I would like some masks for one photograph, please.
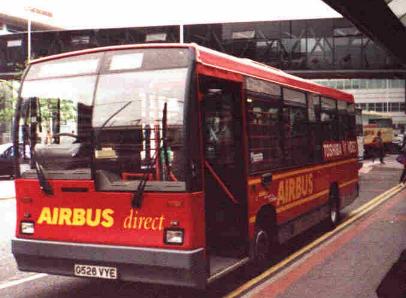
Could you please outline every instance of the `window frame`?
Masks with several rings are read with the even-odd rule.
[[[244,88],[246,105],[245,111],[247,119],[247,137],[248,171],[249,175],[259,174],[272,171],[277,171],[291,169],[319,163],[328,162],[323,159],[323,144],[326,142],[338,142],[346,140],[352,140],[356,137],[355,128],[355,103],[350,103],[346,101],[286,86],[279,85],[281,92],[281,96],[279,97],[261,92],[257,92]],[[274,101],[275,105],[278,109],[279,120],[276,124],[280,129],[278,137],[279,145],[279,149],[282,150],[281,162],[274,164],[264,159],[265,166],[257,169],[252,169],[251,153],[255,150],[252,146],[252,132],[248,125],[250,125],[249,104],[255,100],[262,101]],[[289,144],[296,136],[291,137],[286,134],[285,125],[286,125],[285,112],[290,109],[302,109],[304,117],[300,119],[304,124],[304,133],[297,137],[304,139],[295,141]],[[328,137],[322,134],[323,128],[322,113],[330,114],[329,133]],[[304,144],[307,148],[311,148],[309,156],[302,155],[298,157],[294,148],[303,148]],[[345,127],[354,126],[353,133],[351,131],[341,132],[343,128],[340,124],[339,119],[339,115],[344,116]],[[302,98],[302,100],[289,96],[297,92]]]
[[[310,163],[310,156],[299,154],[303,145],[309,145],[309,134],[310,136],[309,123],[308,96],[306,92],[296,89],[286,87],[282,87],[282,112],[283,138],[284,166],[287,168],[304,166]],[[300,110],[303,112],[304,117],[302,122],[299,126],[288,124],[289,128],[292,132],[291,134],[287,135],[286,131],[287,125],[285,117],[285,109],[289,109],[289,123],[291,120],[290,118],[291,114],[291,109]],[[303,98],[302,102],[296,98],[288,98],[287,95],[298,95],[302,94]],[[295,128],[302,128],[303,125],[304,127],[300,134],[295,134]],[[295,116],[299,113],[294,112]]]
[[[340,138],[338,120],[338,115],[337,100],[329,97],[321,96],[320,100],[321,106],[321,111],[320,116],[321,114],[320,123],[321,129],[322,145],[324,142],[339,141]],[[327,138],[324,130],[323,123],[327,123],[325,122],[329,122],[328,132],[329,136]],[[327,121],[322,118],[323,114],[329,115],[329,120]],[[332,106],[334,102],[334,107]]]
[[[283,155],[283,151],[282,140],[283,136],[281,133],[281,112],[282,104],[281,97],[277,97],[269,94],[254,92],[246,89],[245,94],[246,107],[245,110],[247,122],[248,158],[248,170],[250,174],[272,171],[278,169],[284,168]],[[251,127],[250,112],[255,113],[254,111],[249,109],[249,104],[254,102],[259,101],[267,105],[268,109],[277,108],[277,118],[275,123],[267,125],[277,127],[276,133],[272,136],[267,134],[261,135],[254,135]],[[254,147],[253,144],[255,138],[260,139],[264,139],[268,142],[278,144],[278,148],[273,148],[272,145],[269,145],[270,156],[279,150],[280,162],[276,164],[272,163],[272,159],[263,159],[261,165],[259,161],[253,162],[253,154],[260,154],[255,152],[259,148],[264,149],[268,147]],[[264,114],[269,112],[260,112]],[[262,125],[257,123],[256,125]],[[259,130],[258,127],[255,128]]]

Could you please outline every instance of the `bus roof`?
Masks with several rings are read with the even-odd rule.
[[[94,48],[64,53],[32,60],[29,64],[35,64],[41,62],[79,55],[107,51],[131,49],[144,48],[194,48],[196,52],[196,60],[200,63],[211,68],[216,68],[221,70],[254,77],[297,89],[352,103],[354,102],[353,95],[336,89],[330,88],[296,76],[291,75],[279,69],[245,58],[239,58],[223,53],[193,43],[189,44],[183,44],[176,43],[162,44],[136,44],[112,46]]]

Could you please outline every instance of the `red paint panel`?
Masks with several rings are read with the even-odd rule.
[[[354,184],[349,184],[344,188],[339,188],[344,192],[341,194],[347,196],[356,191],[356,181],[358,178],[358,161],[355,159],[316,165],[311,167],[298,168],[293,170],[283,171],[273,173],[274,179],[268,190],[260,182],[260,176],[250,177],[249,194],[249,218],[255,217],[263,205],[272,204],[277,211],[277,222],[279,225],[296,218],[322,205],[327,203],[330,187],[333,182],[339,185],[355,180]],[[254,222],[250,221],[249,236],[253,238],[254,228]]]
[[[38,181],[25,179],[17,179],[16,184],[17,218],[16,237],[56,241],[60,241],[146,247],[186,249],[193,249],[205,246],[205,237],[204,202],[202,193],[145,193],[141,209],[131,209],[131,193],[95,192],[92,181],[68,181],[58,180],[50,181],[55,193],[53,196],[46,196],[40,191]],[[168,245],[163,243],[164,229],[170,227],[172,220],[178,221],[180,227],[185,230],[184,246]],[[19,231],[19,222],[28,214],[32,215],[30,219],[35,222],[35,232],[34,236],[21,235]],[[61,187],[88,188],[89,192],[62,192]],[[23,203],[27,197],[32,198],[32,203]]]
[[[198,74],[224,79],[238,82],[242,82],[243,80],[243,76],[235,73],[224,70],[218,68],[206,66],[201,64],[197,64],[197,70]]]
[[[323,195],[319,197],[308,202],[306,202],[297,207],[289,209],[285,211],[280,213],[277,217],[278,221],[279,224],[284,223],[288,221],[296,218],[322,205],[327,203],[328,199],[328,193],[327,195]]]

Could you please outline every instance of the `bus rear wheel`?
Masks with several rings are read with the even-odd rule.
[[[340,219],[339,196],[336,188],[332,188],[329,195],[329,214],[328,221],[329,227],[333,229],[339,224],[340,220]]]

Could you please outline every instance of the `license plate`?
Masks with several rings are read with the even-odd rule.
[[[92,277],[96,278],[113,279],[117,279],[117,268],[113,267],[99,266],[92,265],[74,264],[74,275],[77,276]]]

